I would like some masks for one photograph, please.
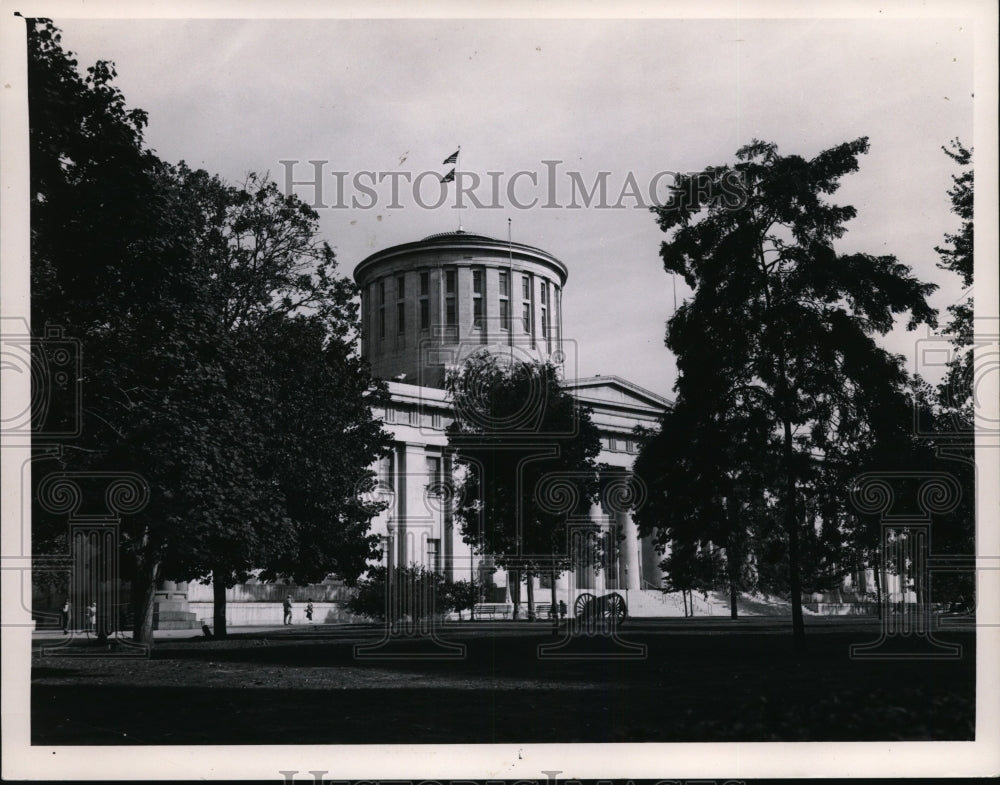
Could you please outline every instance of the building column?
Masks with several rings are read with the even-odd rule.
[[[620,575],[620,583],[626,590],[637,590],[641,588],[641,579],[639,555],[639,544],[637,527],[630,513],[621,511],[617,516],[622,535],[619,569]]]
[[[608,517],[604,512],[600,503],[594,503],[591,507],[589,517],[599,528],[597,535],[599,537],[608,532]],[[607,585],[607,557],[602,557],[601,569],[596,572],[593,576],[593,591],[598,594],[604,591]],[[589,565],[586,569],[593,569]]]
[[[442,515],[433,510],[427,495],[427,485],[430,479],[427,475],[426,458],[427,454],[423,444],[407,443],[400,447],[401,467],[400,476],[404,486],[398,493],[402,503],[397,522],[399,529],[398,566],[407,567],[412,563],[426,566],[427,539],[437,539],[440,547],[444,538],[441,529]]]

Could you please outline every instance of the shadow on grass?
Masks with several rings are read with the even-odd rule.
[[[431,688],[399,688],[377,694],[369,690],[139,688],[78,686],[57,688],[33,687],[32,744],[66,745],[458,743],[794,741],[971,740],[975,712],[966,697],[930,694],[919,688],[877,690],[815,699],[783,695],[706,695],[695,701],[675,700],[659,692],[517,690],[504,692]]]
[[[130,663],[128,676],[111,663],[98,664],[106,680],[103,686],[75,683],[87,678],[88,663],[37,664],[32,687],[32,743],[37,744],[260,744],[636,742],[973,740],[975,717],[975,637],[967,632],[948,637],[964,644],[963,658],[949,661],[859,661],[848,658],[848,646],[871,639],[873,630],[832,630],[810,637],[808,657],[795,657],[787,637],[745,631],[738,634],[633,634],[623,636],[646,643],[650,656],[639,662],[538,660],[537,644],[553,640],[545,636],[466,636],[467,657],[460,661],[365,660],[354,657],[354,642],[378,640],[375,636],[254,645],[254,640],[233,641],[235,648],[178,642],[156,648],[152,660]],[[179,687],[152,686],[155,669],[169,668],[172,660],[236,667],[230,681],[197,687],[198,668]],[[325,689],[314,686],[317,679],[336,676]],[[45,683],[56,674],[72,683]]]

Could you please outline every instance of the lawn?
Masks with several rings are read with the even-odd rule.
[[[432,642],[394,643],[372,652],[394,660],[356,657],[356,646],[377,644],[381,630],[327,627],[282,629],[216,641],[197,637],[159,641],[150,658],[109,657],[87,640],[64,650],[103,656],[43,655],[36,650],[32,673],[32,743],[44,745],[103,744],[259,744],[790,741],[973,740],[975,717],[975,638],[971,630],[938,633],[940,639],[963,644],[962,656],[954,660],[852,661],[848,646],[878,638],[877,621],[809,620],[807,653],[794,654],[789,625],[784,619],[629,621],[619,633],[623,641],[646,648],[644,658],[608,659],[607,654],[632,653],[604,637],[575,639],[561,654],[594,654],[596,658],[539,657],[538,646],[554,642],[545,625],[469,623],[444,627],[439,636],[444,643],[466,647],[462,659],[419,659],[440,649]]]

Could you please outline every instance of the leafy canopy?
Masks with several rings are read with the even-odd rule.
[[[477,552],[495,555],[497,565],[562,571],[569,565],[570,553],[569,525],[578,525],[581,531],[591,528],[586,516],[599,491],[599,474],[596,459],[600,451],[600,436],[587,408],[561,387],[554,365],[514,362],[486,353],[473,355],[460,370],[449,375],[446,382],[456,416],[447,430],[449,442],[465,472],[455,506],[464,538]]]

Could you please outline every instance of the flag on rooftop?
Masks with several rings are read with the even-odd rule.
[[[459,154],[459,150],[457,150],[446,158],[442,163],[445,164],[450,164],[457,163],[458,156]]]
[[[455,177],[455,170],[453,167],[449,172],[441,178],[440,183],[446,183],[454,181]]]

